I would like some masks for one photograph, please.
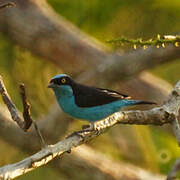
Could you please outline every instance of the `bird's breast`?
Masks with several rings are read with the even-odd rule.
[[[75,104],[74,97],[72,96],[62,96],[64,97],[60,97],[58,100],[58,102],[63,111],[71,115],[73,114],[73,113],[77,108]]]

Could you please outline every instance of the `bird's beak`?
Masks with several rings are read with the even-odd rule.
[[[56,85],[53,83],[48,83],[50,84],[46,87],[49,88],[54,88]]]

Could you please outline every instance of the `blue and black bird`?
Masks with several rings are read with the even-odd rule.
[[[58,102],[62,110],[66,113],[75,118],[89,121],[90,122],[94,122],[105,118],[125,107],[128,106],[140,104],[154,104],[156,103],[146,101],[138,100],[130,100],[130,97],[112,90],[92,87],[80,84],[72,80],[69,75],[63,74],[59,74],[52,78],[49,83],[48,87],[53,89],[54,92]]]

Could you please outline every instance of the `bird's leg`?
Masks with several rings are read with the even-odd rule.
[[[83,134],[88,133],[94,131],[94,123],[91,122],[91,123],[87,125],[83,125],[82,128],[82,130],[78,131],[77,131],[73,133],[69,136],[67,137],[70,137],[76,135],[80,136],[80,137],[84,138],[83,135]]]
[[[80,137],[82,142],[86,142],[88,139],[94,135],[98,136],[101,132],[100,129],[99,131],[97,127],[96,129],[96,124],[95,122],[91,122],[89,125],[85,125],[81,128],[83,129],[79,131],[77,131],[66,137],[67,138],[73,137],[74,136],[78,136]],[[71,153],[71,149],[70,149],[65,152],[70,153]]]
[[[87,125],[83,125],[82,127],[83,131],[84,129],[88,129],[90,126],[90,124],[85,124]]]
[[[99,121],[93,122],[92,122],[88,125],[83,126],[84,129],[82,130],[87,131],[95,131],[96,133],[96,135],[98,135],[103,131],[105,131],[107,127],[108,127],[112,124],[113,120],[113,119],[109,117],[109,118],[104,119]]]
[[[98,134],[99,136],[100,132],[101,128],[100,130],[99,127],[96,122],[92,122],[88,125],[83,125],[82,129],[84,129],[80,132],[88,132],[95,131],[97,136]]]

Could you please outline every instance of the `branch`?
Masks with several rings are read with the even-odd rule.
[[[142,38],[136,39],[130,39],[123,37],[119,37],[121,38],[113,39],[106,42],[111,43],[112,43],[116,45],[124,45],[122,44],[127,43],[134,46],[134,50],[135,48],[136,50],[137,46],[141,46],[145,49],[147,49],[149,45],[156,46],[158,49],[161,46],[165,48],[165,45],[168,44],[172,44],[176,46],[177,47],[179,46],[180,38],[180,36],[178,35],[175,36],[171,35],[165,35],[161,37],[158,33],[157,38],[146,40],[142,40]]]
[[[25,90],[24,84],[20,84],[20,92],[23,104],[24,109],[23,116],[25,123],[25,127],[23,128],[28,129],[29,129],[30,125],[31,126],[33,119],[32,121],[30,110],[30,104],[27,100]]]
[[[72,151],[71,149],[87,142],[99,135],[109,128],[117,124],[147,124],[162,125],[166,123],[172,123],[175,119],[177,115],[177,110],[180,106],[180,80],[172,91],[166,103],[159,107],[144,111],[124,111],[115,113],[111,116],[101,121],[95,122],[95,131],[83,131],[75,132],[63,140],[54,145],[49,145],[51,146],[46,147],[37,153],[17,163],[6,166],[0,168],[0,175],[1,179],[12,179],[33,170],[41,166],[46,164],[53,159],[58,156],[60,156],[66,152]]]
[[[177,159],[171,168],[170,172],[169,172],[166,180],[175,180],[175,179],[180,168],[180,158],[178,159]]]
[[[27,129],[27,131],[30,127],[32,123],[33,123],[35,130],[40,140],[41,146],[44,147],[45,145],[45,140],[44,140],[42,135],[41,134],[41,133],[35,121],[33,121],[33,119],[31,117],[30,107],[30,103],[27,100],[25,89],[24,84],[20,84],[20,92],[23,104],[24,109],[23,116],[25,123],[25,129]]]
[[[174,180],[176,177],[180,169],[180,158],[178,158],[172,166],[171,169],[168,174],[167,179],[168,180]],[[177,111],[177,115],[179,113],[179,117],[176,117],[175,121],[173,123],[173,130],[175,134],[176,138],[178,142],[179,147],[180,145],[180,123],[179,125],[180,119],[180,109],[179,112]]]
[[[161,64],[180,57],[180,47],[168,46],[165,48],[161,48],[157,49],[156,47],[149,47],[149,48],[145,50],[139,49],[120,56],[119,54],[112,54],[111,58],[108,59],[101,64],[98,65],[91,71],[88,73],[96,74],[96,78],[98,75],[100,78],[105,77],[107,82],[109,81],[109,82],[128,79],[128,78],[137,76],[139,73],[143,71],[151,68],[156,66],[157,64]]]
[[[26,116],[24,116],[24,120],[21,118],[15,105],[12,101],[6,89],[1,76],[0,77],[0,92],[2,96],[3,100],[9,111],[13,120],[15,121],[22,130],[27,131],[31,125],[32,124],[32,120],[31,119],[30,114],[26,114]],[[22,99],[24,106],[24,112],[28,112],[27,111],[30,113],[29,109],[29,105],[26,99],[25,90],[24,93],[22,97]],[[21,89],[22,90],[22,86]],[[22,91],[21,92],[22,95]]]
[[[14,7],[15,5],[16,4],[12,2],[8,2],[0,5],[0,10],[6,8],[10,7]]]

